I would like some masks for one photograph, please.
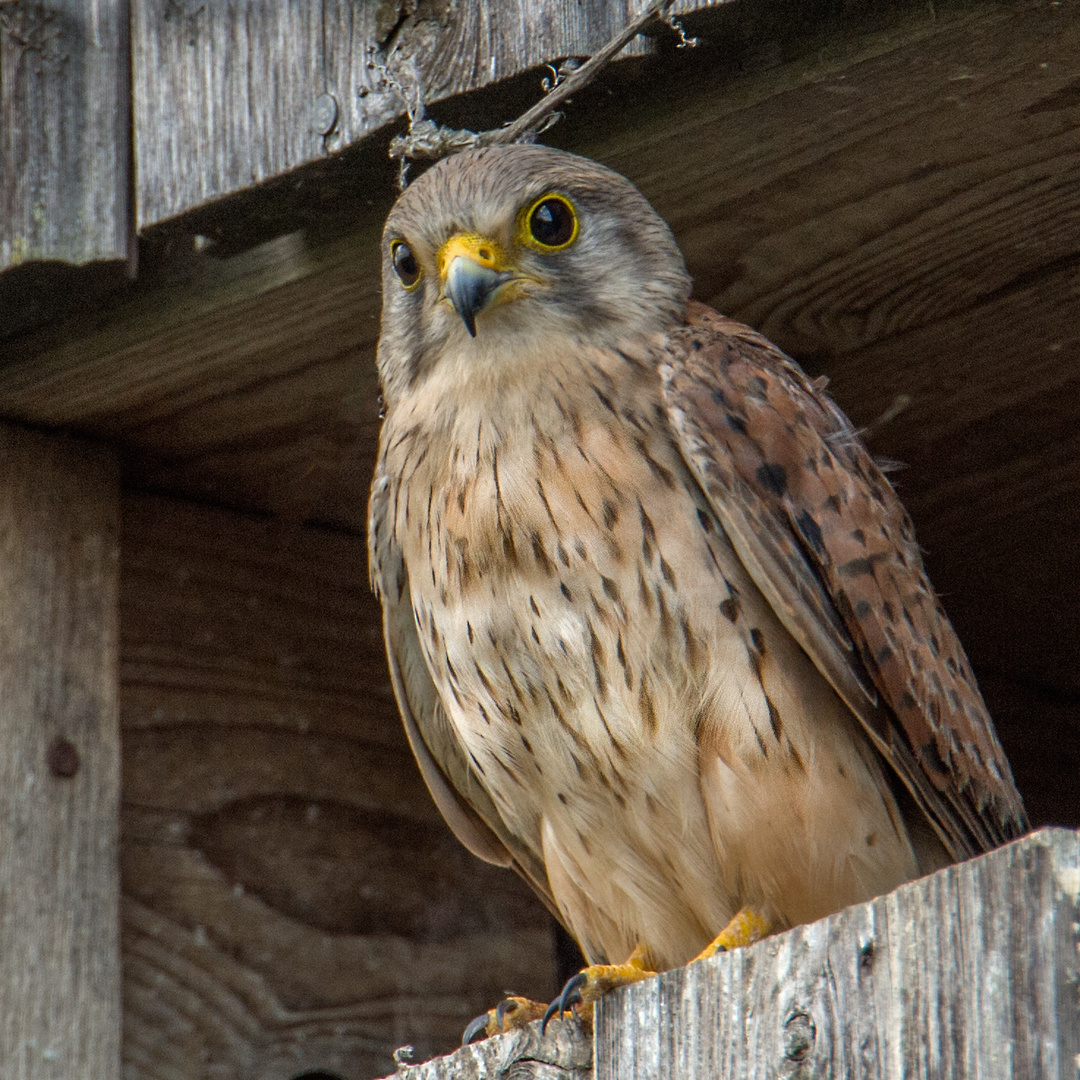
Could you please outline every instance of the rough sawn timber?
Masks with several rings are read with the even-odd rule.
[[[120,1080],[121,1021],[118,862],[119,736],[116,693],[119,471],[109,450],[60,436],[50,436],[0,425],[0,800],[0,1075],[5,1080]]]
[[[533,1023],[529,1028],[465,1047],[446,1057],[438,1058],[419,1066],[399,1065],[398,1077],[385,1080],[593,1080],[593,1041],[579,1022],[552,1024],[545,1036],[540,1036],[540,1022]]]
[[[132,0],[137,224],[140,229],[312,162],[359,141],[406,113],[402,90],[431,102],[483,87],[546,62],[596,52],[645,7],[644,0],[592,0],[588,3],[541,0],[436,3],[398,0],[362,4],[333,0],[318,4],[268,4],[260,0],[214,5],[185,0]],[[710,0],[681,5],[691,9],[710,7]],[[641,52],[642,45],[633,42],[625,52]]]
[[[1080,1035],[1077,950],[1080,937],[1080,833],[1047,828],[987,855],[901,887],[888,895],[743,949],[663,974],[605,997],[597,1008],[594,1080],[680,1080],[835,1077],[896,1080],[922,1077],[991,1080],[1075,1077]],[[590,1075],[581,1065],[588,1039],[573,1024],[553,1024],[544,1040],[517,1032],[398,1073],[409,1080],[579,1080]]]
[[[43,3],[0,1],[0,270],[26,262],[52,260],[75,264],[97,261],[127,261],[134,253],[134,238],[130,220],[130,92],[127,2],[99,3],[94,0],[53,0]]]

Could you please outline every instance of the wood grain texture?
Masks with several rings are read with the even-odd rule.
[[[556,992],[551,918],[517,877],[474,860],[444,827],[409,753],[387,682],[377,607],[367,587],[365,546],[358,538],[145,496],[124,498],[121,575],[121,715],[123,727],[123,842],[124,1064],[128,1080],[226,1078],[284,1080],[322,1068],[345,1080],[363,1080],[392,1068],[391,1052],[410,1041],[426,1056],[455,1046],[467,1022],[513,988],[542,998]]]
[[[0,782],[0,1066],[5,1080],[67,1080],[73,1076],[120,1080],[120,970],[118,914],[119,735],[117,717],[118,472],[114,455],[97,446],[4,426],[0,428]]]
[[[1013,1077],[1072,1078],[1080,1046],[1077,978],[1078,914],[1080,910],[1080,833],[1046,829],[989,854],[905,886],[884,897],[746,948],[675,970],[608,995],[596,1007],[595,1074],[569,1067],[556,1057],[555,1039],[576,1040],[573,1061],[584,1061],[587,1043],[572,1025],[553,1024],[543,1042],[536,1031],[505,1036],[402,1073],[411,1080],[505,1080],[511,1076],[561,1078],[595,1075],[595,1080],[700,1080],[718,1077],[849,1077],[853,1080],[947,1077],[957,1080],[1009,1080]],[[533,1066],[532,1061],[558,1060],[559,1067]]]
[[[68,336],[45,356],[33,349],[11,348],[0,376],[0,401],[6,414],[88,431],[125,447],[124,482],[251,509],[268,510],[296,522],[313,518],[361,530],[378,424],[378,407],[372,358],[378,333],[378,308],[372,290],[378,277],[378,224],[370,221],[365,229],[313,247],[303,232],[291,233],[230,259],[200,259],[186,282],[132,298],[121,320],[108,319],[84,335]]]
[[[1074,1077],[1080,1041],[1076,971],[1080,835],[1062,830],[1045,830],[985,856],[900,888],[887,896],[743,950],[673,972],[605,999],[598,1009],[596,1080],[691,1080],[719,1076],[942,1077],[958,1078]]]
[[[541,1037],[539,1021],[519,1031],[489,1039],[462,1049],[446,1057],[399,1069],[395,1079],[422,1080],[593,1080],[593,1038],[576,1020],[551,1024],[547,1034]]]
[[[96,261],[127,261],[135,255],[130,206],[130,79],[127,0],[105,4],[89,0],[50,0],[46,3],[5,0],[0,3],[0,270],[29,261],[56,260],[78,264]]]
[[[322,3],[280,5],[253,0],[227,5],[171,0],[133,0],[133,50],[138,224],[141,229],[311,162],[362,139],[406,113],[404,101],[385,74],[411,92],[418,85],[428,103],[481,87],[557,58],[591,53],[601,47],[643,6],[639,0],[594,0],[587,4],[566,4],[558,0],[516,0],[510,4],[389,0],[362,4],[333,0]],[[334,98],[327,123],[316,104],[326,94]]]

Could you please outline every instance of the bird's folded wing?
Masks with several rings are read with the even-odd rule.
[[[1022,803],[961,644],[927,581],[908,515],[843,414],[791,360],[751,329],[696,303],[691,305],[687,325],[673,332],[661,372],[668,411],[682,451],[752,577],[788,629],[856,715],[931,820],[952,857],[963,858],[1019,835],[1027,827]]]
[[[406,569],[399,549],[392,539],[386,512],[389,487],[376,473],[369,509],[369,560],[372,586],[382,603],[384,636],[392,685],[407,737],[423,778],[438,809],[460,842],[477,857],[496,865],[512,867],[532,886],[552,913],[559,917],[549,890],[542,863],[510,833],[471,767],[450,725],[425,660],[416,629]]]

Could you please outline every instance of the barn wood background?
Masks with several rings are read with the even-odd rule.
[[[377,431],[378,232],[395,190],[385,149],[399,104],[368,68],[372,45],[416,56],[439,120],[480,129],[513,117],[538,94],[537,60],[595,49],[626,16],[620,4],[520,4],[533,31],[522,43],[515,19],[472,5],[209,5],[133,0],[130,11],[134,172],[121,151],[96,168],[116,193],[114,215],[86,251],[60,251],[58,236],[40,235],[0,279],[0,416],[112,444],[123,468],[120,604],[124,1057],[132,1076],[295,1076],[313,1061],[351,1080],[390,1071],[389,1049],[408,1040],[423,1054],[450,1047],[464,1021],[509,988],[543,997],[556,987],[556,950],[543,912],[509,876],[485,869],[453,845],[415,775],[385,682],[375,607],[365,587],[364,511]],[[660,34],[653,54],[622,61],[576,99],[545,141],[592,155],[631,177],[675,228],[702,300],[757,326],[831,385],[877,454],[906,464],[893,478],[913,516],[932,577],[968,649],[1035,823],[1080,824],[1074,783],[1080,761],[1080,422],[1080,6],[1076,1],[851,3],[741,0],[685,20],[702,45],[684,52]],[[51,107],[49,51],[36,69],[16,65],[27,4],[0,4],[0,108]],[[328,91],[339,104],[329,136],[311,127],[314,101]],[[21,93],[11,73],[43,80],[36,99]],[[124,26],[114,26],[115,55],[127,57]],[[103,117],[117,98],[87,96]]]

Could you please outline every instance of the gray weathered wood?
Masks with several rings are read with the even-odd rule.
[[[989,1078],[1075,1076],[1075,1054],[1080,1048],[1077,988],[1077,902],[1080,895],[1080,835],[1047,829],[999,851],[896,890],[892,894],[744,950],[670,973],[606,1000],[598,1011],[597,1080],[703,1080],[707,1077],[820,1076],[880,1078],[922,1077]]]
[[[295,168],[357,142],[404,114],[405,103],[384,72],[410,92],[419,84],[427,103],[481,87],[562,56],[588,54],[601,47],[645,6],[644,0],[592,0],[588,3],[567,3],[562,0],[458,0],[445,6],[405,1],[357,4],[348,0],[288,4],[255,0],[226,4],[199,3],[195,0],[133,0],[133,33],[136,182],[139,228],[156,223]],[[710,0],[683,5],[693,9],[711,6]],[[631,43],[625,53],[641,52],[642,45]]]
[[[89,444],[0,426],[0,924],[0,1074],[6,1080],[120,1080],[120,983],[117,852],[119,775],[117,693],[118,472],[113,454]]]
[[[130,175],[130,90],[127,0],[103,3],[92,0],[50,0],[40,3],[23,0],[1,0],[0,5],[0,270],[23,263],[50,259],[76,264],[98,261],[127,261],[133,256],[133,236],[129,203]]]
[[[541,1037],[539,1021],[525,1029],[468,1046],[448,1056],[415,1066],[399,1065],[398,1077],[385,1080],[590,1080],[593,1076],[593,1039],[577,1021],[567,1020],[550,1026],[545,1036]]]
[[[1080,1032],[1077,947],[1080,936],[1080,833],[1048,828],[980,858],[907,885],[886,896],[747,948],[669,972],[607,996],[596,1009],[595,1080],[704,1080],[769,1077],[849,1077],[853,1080],[1062,1078],[1076,1077]],[[577,1039],[571,1059],[575,1065],[584,1055],[573,1027],[555,1024],[538,1047],[515,1033],[403,1073],[410,1080],[508,1080],[512,1076],[562,1080],[587,1075],[555,1054],[556,1040]],[[542,1068],[510,1064],[525,1058],[556,1063]]]

